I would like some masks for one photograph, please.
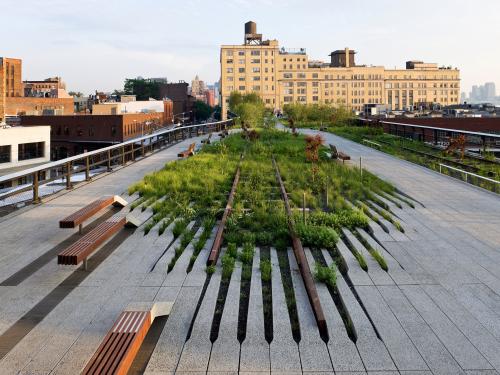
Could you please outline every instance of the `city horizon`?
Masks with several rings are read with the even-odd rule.
[[[491,82],[500,85],[500,75],[493,62],[497,60],[496,52],[482,39],[489,34],[493,40],[500,32],[489,26],[494,23],[483,22],[465,32],[457,27],[460,20],[465,21],[481,8],[481,15],[486,18],[500,11],[500,5],[482,2],[483,7],[458,1],[452,9],[444,1],[432,3],[436,13],[446,10],[446,18],[428,13],[425,27],[417,25],[413,34],[404,29],[403,17],[416,21],[425,14],[420,8],[412,10],[412,14],[407,14],[405,6],[399,4],[384,8],[383,4],[362,6],[358,1],[347,4],[320,3],[315,7],[290,6],[287,10],[287,24],[299,23],[300,27],[282,28],[269,15],[278,12],[283,2],[269,3],[265,0],[228,2],[224,1],[211,7],[192,1],[177,5],[172,2],[160,5],[151,2],[138,9],[125,6],[115,10],[114,2],[104,5],[101,13],[92,12],[92,7],[75,14],[60,6],[65,2],[54,0],[44,4],[44,9],[51,9],[50,15],[39,16],[40,5],[32,1],[10,2],[3,6],[6,11],[21,12],[26,21],[22,29],[10,20],[5,21],[6,28],[14,32],[15,37],[5,40],[1,56],[22,59],[24,63],[23,76],[29,80],[42,80],[51,76],[60,76],[67,83],[68,91],[80,91],[88,95],[96,90],[107,92],[122,88],[125,78],[146,77],[165,77],[171,82],[182,80],[188,82],[197,75],[207,83],[217,82],[220,78],[219,53],[221,45],[242,44],[243,23],[250,20],[256,21],[264,39],[276,39],[286,48],[305,48],[311,59],[327,61],[331,51],[348,47],[357,51],[357,64],[403,68],[406,61],[418,60],[459,69],[461,73],[461,91],[468,94],[473,86]],[[176,16],[168,19],[168,26],[163,34],[158,32],[152,26],[168,14]],[[222,11],[228,16],[223,28],[209,18]],[[152,18],[151,24],[141,27],[129,21],[145,15]],[[184,13],[189,13],[196,26],[184,28],[179,18]],[[441,37],[433,37],[429,29],[438,32],[454,32],[445,44]],[[470,46],[471,42],[475,53],[461,54],[462,45]],[[45,42],[42,47],[32,37],[34,29]],[[331,24],[331,16],[338,16],[339,24]],[[113,17],[102,18],[109,11],[113,11]],[[156,7],[154,14],[147,13],[150,7]],[[325,37],[318,37],[317,32],[322,32]]]

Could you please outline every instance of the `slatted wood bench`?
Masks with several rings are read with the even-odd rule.
[[[123,375],[127,374],[149,330],[155,318],[162,315],[169,315],[172,307],[172,303],[166,302],[158,303],[149,303],[141,304],[128,308],[121,313],[110,330],[106,335],[98,348],[87,364],[81,374],[84,375]]]
[[[195,143],[191,143],[188,149],[183,151],[178,154],[178,157],[188,157],[194,155],[195,148],[196,144]]]
[[[108,239],[114,235],[126,225],[128,219],[122,214],[116,214],[100,224],[95,228],[80,238],[58,254],[58,264],[65,265],[77,265],[82,262],[84,262],[85,270],[87,265],[87,258]]]
[[[208,137],[207,138],[202,140],[201,142],[204,144],[210,144],[211,142],[211,138],[213,133],[210,133]]]
[[[331,158],[334,159],[339,159],[343,161],[344,163],[346,160],[350,160],[350,156],[342,152],[338,151],[335,145],[330,144],[329,146],[331,151]]]
[[[63,219],[59,221],[59,228],[72,228],[79,227],[79,232],[82,233],[82,228],[83,222],[96,214],[100,211],[112,205],[125,207],[127,203],[122,197],[116,196],[105,196],[98,199],[92,202],[70,215]]]

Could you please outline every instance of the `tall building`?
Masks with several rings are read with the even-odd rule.
[[[492,102],[496,101],[496,87],[494,82],[488,82],[483,85],[473,85],[470,94],[470,102]]]
[[[204,81],[199,79],[198,74],[197,76],[196,74],[195,79],[192,80],[191,85],[191,95],[196,96],[200,96],[205,95],[205,92],[207,88]]]
[[[73,98],[66,93],[63,82],[58,78],[53,78],[43,81],[22,81],[22,60],[18,59],[6,58],[0,57],[0,123],[10,117],[26,114],[31,115],[51,115],[64,114],[68,115],[73,113]]]
[[[487,82],[484,86],[485,94],[485,98],[487,101],[491,101],[495,100],[496,94],[496,90],[495,83],[491,82]]]
[[[258,92],[267,106],[278,111],[287,103],[320,103],[338,106],[342,105],[353,110],[362,111],[365,104],[384,104],[394,111],[439,105],[451,105],[460,103],[460,73],[458,69],[438,67],[438,65],[416,61],[407,61],[405,69],[386,69],[382,66],[357,65],[355,59],[355,51],[349,49],[337,50],[331,53],[329,63],[309,59],[305,49],[288,50],[279,46],[278,40],[263,40],[254,22],[246,22],[245,27],[244,42],[240,45],[222,45],[220,53],[221,77],[221,85],[220,89],[222,113],[225,118],[227,112],[230,93],[236,91],[243,93]]]

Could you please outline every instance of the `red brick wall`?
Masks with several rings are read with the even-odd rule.
[[[55,109],[62,112],[63,115],[71,115],[74,111],[74,107],[73,98],[47,98],[25,97],[7,97],[5,100],[5,114],[10,115],[26,114],[30,115],[34,113],[42,114],[44,109]]]

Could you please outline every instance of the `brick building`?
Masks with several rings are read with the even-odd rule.
[[[193,118],[193,112],[195,98],[188,93],[188,83],[182,81],[177,83],[160,83],[160,98],[168,98],[172,100],[173,104],[174,121],[184,118],[188,117],[190,122]]]
[[[21,116],[21,122],[22,126],[51,125],[51,160],[56,160],[126,141],[154,131],[172,123],[172,102],[167,102],[168,111],[163,112],[141,113],[132,113],[112,115],[78,115],[46,116]]]
[[[73,98],[66,94],[59,77],[55,88],[47,88],[42,94],[41,90],[42,86],[55,85],[51,82],[55,79],[50,79],[46,81],[22,81],[22,60],[18,59],[0,57],[0,122],[5,121],[6,117],[11,116],[16,116],[25,114],[30,115],[69,115],[73,113]],[[29,97],[25,96],[25,88],[28,92]],[[29,94],[34,92],[38,94]]]

